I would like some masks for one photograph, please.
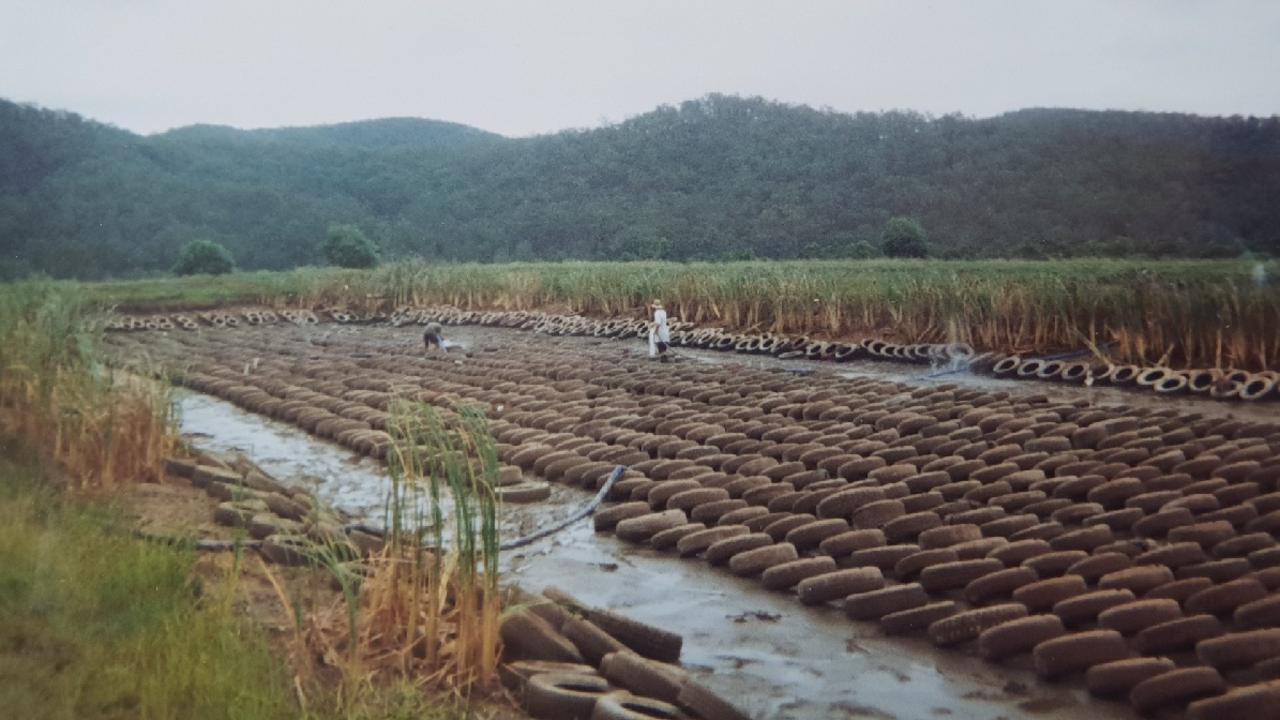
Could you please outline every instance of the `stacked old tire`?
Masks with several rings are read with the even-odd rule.
[[[501,629],[504,651],[503,680],[533,717],[551,720],[574,718],[597,720],[626,720],[639,717],[744,720],[749,716],[690,676],[678,663],[684,639],[679,635],[608,610],[590,607],[551,587],[540,596],[520,598],[520,608],[505,617]]]

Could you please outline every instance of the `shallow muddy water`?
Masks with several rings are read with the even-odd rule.
[[[503,557],[505,577],[532,593],[554,584],[590,604],[614,608],[627,615],[680,632],[685,638],[683,664],[712,688],[732,698],[755,718],[1005,718],[1032,717],[1066,720],[1132,717],[1124,705],[1093,701],[1079,688],[1041,683],[1028,669],[992,665],[955,652],[939,652],[922,639],[885,639],[875,624],[849,622],[834,608],[806,608],[790,598],[718,570],[709,570],[701,560],[682,560],[623,543],[611,535],[594,533],[589,519]],[[183,431],[198,447],[218,451],[239,451],[281,480],[307,484],[326,502],[376,524],[381,522],[382,499],[389,481],[381,465],[289,425],[249,413],[225,401],[186,391],[177,394]],[[507,507],[502,530],[504,539],[514,538],[568,514],[592,497],[587,491],[554,485],[551,500],[534,505]],[[455,332],[460,343],[474,339]]]

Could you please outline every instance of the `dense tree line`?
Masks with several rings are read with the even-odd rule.
[[[669,259],[860,257],[882,253],[887,220],[902,215],[927,231],[927,252],[936,257],[1050,257],[1089,255],[1232,256],[1246,252],[1280,255],[1280,118],[1205,118],[1191,115],[1030,109],[983,120],[902,112],[845,114],[748,98],[712,95],[601,128],[512,140],[448,122],[390,119],[318,127],[247,131],[200,125],[144,137],[67,113],[0,101],[0,278],[40,271],[59,276],[100,277],[165,272],[174,266],[183,245],[200,238],[226,246],[241,269],[280,268],[325,262],[321,249],[331,224],[353,226],[373,240],[382,259],[418,255],[440,260]]]

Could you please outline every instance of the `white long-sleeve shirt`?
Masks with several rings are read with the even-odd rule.
[[[654,321],[658,341],[666,343],[670,343],[670,331],[669,329],[667,315],[664,309],[659,308],[654,311]]]

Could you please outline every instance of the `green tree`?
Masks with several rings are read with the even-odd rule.
[[[379,256],[377,247],[359,228],[353,225],[334,224],[329,226],[327,236],[321,248],[326,260],[330,264],[348,268],[373,268],[379,263]]]
[[[922,226],[915,220],[909,217],[897,216],[887,221],[882,233],[882,237],[884,254],[889,257],[925,257],[928,253],[925,241],[927,237]]]
[[[235,269],[235,262],[230,252],[223,246],[210,240],[198,239],[187,243],[180,251],[178,260],[173,269],[174,274],[180,275],[205,274],[218,275],[228,273]]]

